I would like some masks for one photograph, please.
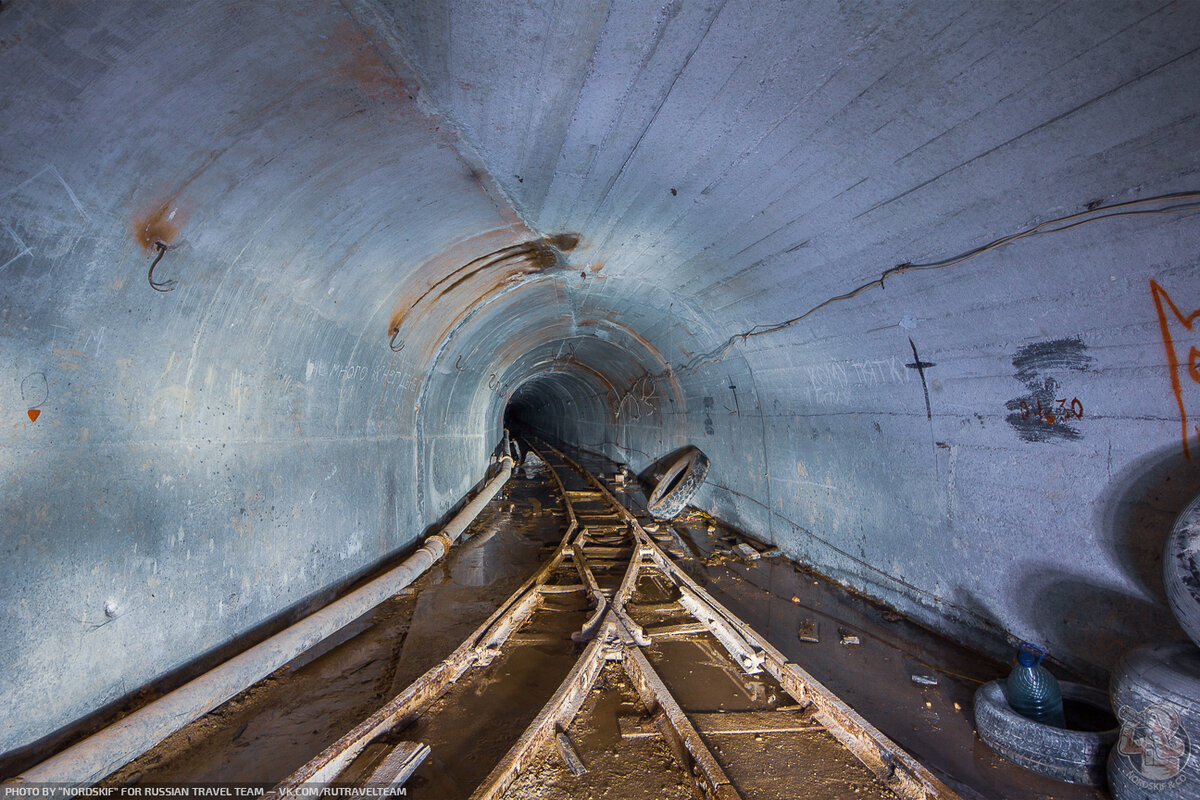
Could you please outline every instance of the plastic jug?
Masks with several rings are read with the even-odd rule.
[[[1040,664],[1046,653],[1042,648],[1027,642],[1022,642],[1017,649],[1017,664],[1008,676],[1006,683],[1006,693],[1009,704],[1016,712],[1027,718],[1060,728],[1066,728],[1061,692],[1058,682],[1050,672]]]

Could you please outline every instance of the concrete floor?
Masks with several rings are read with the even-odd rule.
[[[280,780],[450,652],[481,621],[539,564],[566,528],[549,478],[543,472],[514,478],[471,526],[461,544],[410,588],[357,621],[341,635],[299,658],[108,778],[104,784],[234,781],[269,784]],[[720,554],[733,532],[696,513],[673,524],[695,556],[681,562],[712,594],[965,797],[992,800],[1101,800],[1104,792],[1042,778],[998,758],[973,732],[971,696],[980,683],[1004,675],[1007,667],[975,653],[782,557],[748,563]],[[451,796],[455,793],[419,774],[409,784],[415,796]],[[530,797],[532,774],[558,781],[550,767],[536,768],[511,790]],[[479,757],[482,771],[507,748],[507,740],[493,742]],[[666,759],[660,788],[680,785]],[[591,468],[612,474],[614,464],[582,455]],[[588,796],[606,796],[595,785],[600,778],[592,774]],[[513,716],[532,715],[540,703],[530,702]],[[842,645],[844,634],[858,636],[861,645]],[[589,723],[582,728],[592,738],[605,734]],[[915,684],[913,676],[936,679],[936,685]],[[552,689],[557,680],[553,675],[540,680]],[[630,491],[624,499],[637,500],[641,493]],[[524,725],[516,724],[510,734],[514,739]],[[801,631],[818,642],[801,641]]]

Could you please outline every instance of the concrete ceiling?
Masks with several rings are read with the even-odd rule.
[[[278,622],[412,543],[481,477],[510,397],[531,425],[642,469],[674,448],[696,443],[714,462],[698,505],[933,626],[995,650],[1010,636],[1044,641],[1061,660],[1100,678],[1124,646],[1178,635],[1156,578],[1165,525],[1200,486],[1200,389],[1187,371],[1200,239],[1194,207],[1198,178],[1200,2],[669,2],[38,3],[14,0],[0,9],[0,73],[14,77],[0,87],[0,282],[3,318],[0,441],[4,620],[0,686],[18,704],[46,709],[4,721],[0,750],[27,747],[238,638]],[[986,245],[1045,224],[1037,235]]]

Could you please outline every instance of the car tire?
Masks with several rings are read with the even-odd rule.
[[[693,447],[688,449],[673,460],[656,485],[648,500],[647,509],[654,518],[660,520],[669,520],[679,515],[701,486],[707,474],[710,463],[708,458],[698,449]]]
[[[1183,630],[1196,645],[1200,647],[1200,496],[1197,496],[1184,510],[1176,520],[1165,544],[1163,556],[1163,579],[1165,592],[1171,609]]]
[[[1002,680],[995,680],[984,685],[974,694],[976,728],[983,741],[994,751],[1008,760],[1034,772],[1065,782],[1095,786],[1103,785],[1109,751],[1119,735],[1116,727],[1096,731],[1065,729],[1041,723],[1024,717],[1010,707]],[[1108,699],[1104,692],[1080,684],[1060,682],[1064,705],[1069,709],[1083,704],[1111,717]],[[1068,724],[1072,723],[1072,715],[1068,713]]]
[[[1109,757],[1108,770],[1109,790],[1115,800],[1194,800],[1200,796],[1200,717],[1200,650],[1190,642],[1142,646],[1124,654],[1113,673],[1111,687],[1112,704],[1121,722],[1120,736]]]

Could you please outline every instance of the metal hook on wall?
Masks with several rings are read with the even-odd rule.
[[[389,341],[389,348],[394,352],[399,353],[405,348],[405,342],[400,343],[399,347],[396,346],[396,340],[400,333],[400,329],[398,327],[392,334]]]
[[[461,353],[457,358],[455,364],[455,369],[458,371],[464,371],[465,369],[460,364],[462,356]]]
[[[175,281],[173,279],[162,282],[156,282],[153,276],[155,268],[166,253],[171,247],[164,242],[158,239],[154,244],[158,251],[158,254],[153,261],[149,269],[148,276],[148,281],[151,288],[160,293],[166,293],[174,290]]]

